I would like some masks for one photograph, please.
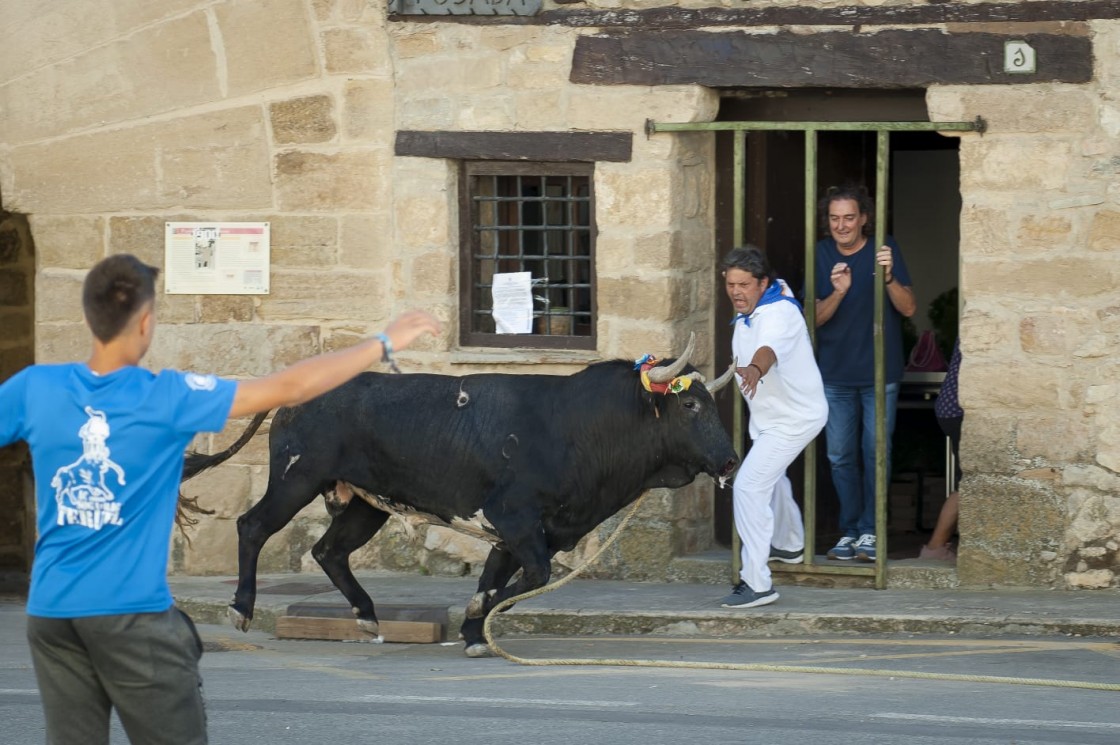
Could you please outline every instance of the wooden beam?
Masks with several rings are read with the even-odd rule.
[[[473,132],[451,131],[397,131],[395,145],[395,155],[454,159],[571,162],[626,162],[631,159],[633,134],[629,132],[505,132],[495,131]]]
[[[829,32],[808,35],[694,31],[654,32],[579,37],[576,44],[571,75],[571,82],[604,85],[648,85],[697,84],[713,87],[741,87],[918,88],[936,84],[1024,84],[1044,82],[1086,83],[1093,78],[1092,42],[1089,38],[1049,34],[1007,35],[987,33],[947,33],[938,29],[884,31],[872,34]],[[1004,41],[1024,40],[1036,50],[1037,73],[1003,73]]]
[[[930,1],[904,5],[810,7],[801,5],[778,5],[743,8],[698,8],[664,7],[641,9],[558,9],[543,12],[531,17],[505,16],[390,16],[390,22],[425,23],[464,23],[476,25],[557,25],[582,28],[631,28],[649,31],[706,27],[845,26],[926,26],[938,24],[1057,23],[1120,19],[1120,0],[1040,0],[1008,2],[934,2]],[[573,0],[555,0],[559,3]]]
[[[373,639],[372,635],[361,628],[354,619],[292,616],[282,616],[276,620],[275,632],[278,639],[346,640],[351,641],[369,641]],[[439,623],[418,621],[379,621],[379,631],[385,642],[404,643],[433,643],[441,641],[443,636],[443,627]]]

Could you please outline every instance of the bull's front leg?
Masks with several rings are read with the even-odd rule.
[[[491,656],[492,652],[483,640],[482,630],[485,618],[493,608],[507,599],[543,586],[548,582],[551,574],[551,557],[544,532],[538,517],[534,514],[522,513],[493,517],[487,512],[511,558],[507,565],[503,581],[484,588],[480,580],[480,592],[482,596],[482,616],[467,619],[463,626],[466,654],[473,657]],[[505,585],[518,567],[522,570],[517,580],[510,586]]]
[[[484,641],[483,628],[485,617],[492,606],[492,599],[500,588],[505,586],[519,567],[509,552],[502,548],[494,547],[489,553],[479,580],[477,592],[472,598],[466,609],[464,622],[461,627],[460,636],[464,641],[464,651],[468,657],[485,657],[492,656],[491,650]]]

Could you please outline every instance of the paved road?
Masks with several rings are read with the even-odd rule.
[[[769,744],[855,742],[865,745],[959,743],[971,745],[1044,744],[1091,745],[1120,742],[1120,708],[1116,691],[864,676],[610,667],[525,667],[500,659],[465,659],[458,644],[409,645],[277,640],[264,632],[239,633],[225,626],[199,627],[208,649],[203,666],[213,744],[354,742],[543,745],[593,742],[626,745],[697,742]],[[694,638],[673,640],[642,637],[582,639],[547,637],[502,640],[509,652],[526,657],[613,657],[903,670],[1120,683],[1120,644],[1110,639],[1062,637],[987,637],[885,635],[872,637],[791,637],[710,641]],[[0,602],[0,704],[4,744],[42,743],[41,713],[23,633],[23,605]],[[127,742],[117,727],[112,742]]]

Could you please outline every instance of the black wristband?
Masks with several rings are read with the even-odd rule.
[[[895,279],[892,272],[889,278],[885,280],[885,284],[887,285],[891,284],[894,280]]]

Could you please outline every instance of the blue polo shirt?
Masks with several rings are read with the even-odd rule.
[[[0,386],[0,446],[24,439],[30,446],[36,487],[38,533],[27,610],[30,615],[61,618],[164,611],[173,603],[166,576],[170,541],[186,447],[197,433],[221,431],[229,414],[237,384],[214,376],[126,367],[100,377],[82,363],[29,366]]]
[[[842,256],[833,238],[818,241],[815,252],[816,298],[822,300],[834,292],[830,278],[833,266],[838,262],[847,263],[851,269],[851,286],[832,317],[816,330],[818,364],[824,384],[863,387],[874,386],[874,340],[873,336],[875,263],[876,246],[870,237],[860,250],[849,256]],[[884,313],[884,342],[886,383],[901,382],[904,366],[901,333],[902,316],[885,296]],[[886,244],[892,248],[894,281],[911,287],[911,279],[898,246],[893,237],[887,236]]]

